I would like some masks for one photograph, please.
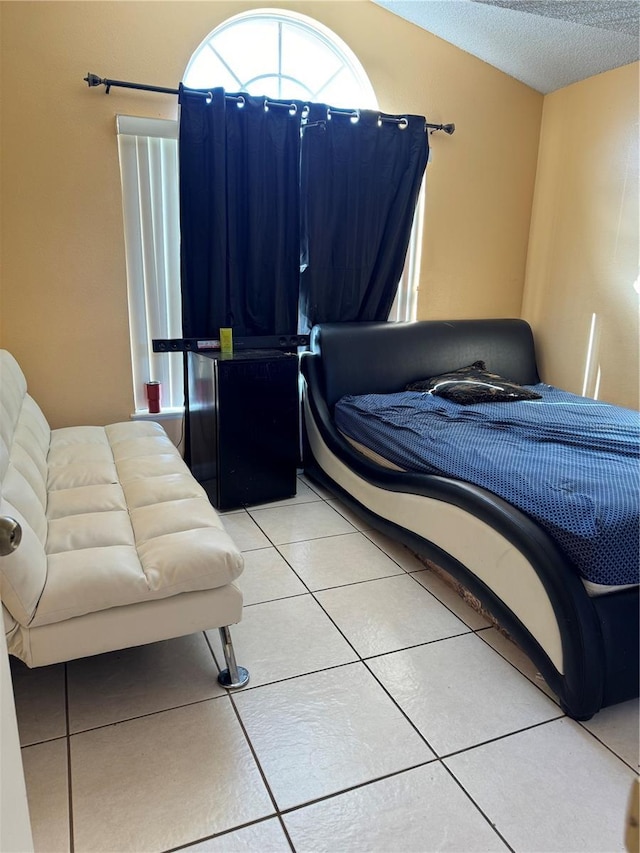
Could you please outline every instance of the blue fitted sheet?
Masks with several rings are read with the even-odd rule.
[[[481,486],[504,499],[536,520],[554,539],[588,582],[610,586],[639,583],[640,555],[640,413],[572,394],[541,383],[530,387],[543,396],[537,401],[460,405],[427,393],[407,392],[343,397],[335,406],[335,422],[339,430],[405,470],[445,475]]]

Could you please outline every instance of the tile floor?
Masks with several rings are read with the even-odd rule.
[[[565,717],[547,687],[521,652],[403,547],[372,530],[313,483],[301,479],[295,500],[223,515],[224,523],[244,553],[247,568],[239,581],[245,596],[244,619],[233,631],[238,661],[251,671],[250,686],[229,696],[214,679],[222,656],[217,631],[31,671],[14,660],[12,671],[36,851],[208,851],[214,853],[295,851],[313,853],[467,851],[599,851],[623,851],[624,820],[631,783],[638,770],[638,705],[634,701],[605,710],[583,725]]]

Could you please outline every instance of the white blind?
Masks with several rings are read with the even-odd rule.
[[[177,122],[125,116],[117,116],[118,149],[120,161],[127,274],[128,298],[135,411],[147,410],[145,383],[153,379],[162,383],[162,409],[182,408],[184,401],[182,355],[178,353],[152,353],[152,338],[182,338],[180,287],[180,253]]]
[[[388,320],[394,322],[414,322],[417,318],[417,309],[421,262],[421,246],[423,230],[426,189],[426,175],[423,179],[416,206],[408,248],[402,275],[400,279],[397,292],[389,314]]]

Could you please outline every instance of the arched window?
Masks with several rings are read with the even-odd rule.
[[[117,124],[122,185],[135,411],[142,415],[146,411],[145,382],[156,379],[162,383],[162,412],[181,414],[184,400],[181,354],[168,353],[159,358],[152,352],[152,340],[182,338],[179,249],[180,244],[177,158],[177,122],[119,116]],[[377,99],[366,72],[352,50],[334,32],[307,16],[284,10],[266,9],[244,12],[225,21],[205,38],[192,55],[183,78],[184,85],[191,88],[221,87],[230,92],[244,91],[277,99],[310,100],[341,108],[378,109]],[[424,192],[420,193],[405,269],[389,319],[415,320]]]
[[[240,14],[226,21],[206,37],[194,53],[186,68],[183,83],[190,88],[222,87],[228,92],[245,91],[255,96],[265,95],[273,98],[307,100],[344,108],[355,107],[377,109],[378,105],[372,86],[361,64],[353,52],[338,36],[316,21],[303,15],[283,10],[265,9]]]

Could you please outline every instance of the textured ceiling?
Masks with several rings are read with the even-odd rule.
[[[640,4],[635,0],[599,0],[595,2],[585,2],[585,0],[517,0],[473,0],[476,2],[567,21],[588,26],[597,27],[627,34],[638,38]]]
[[[638,60],[640,53],[640,3],[636,0],[602,0],[596,3],[589,0],[372,0],[377,4],[468,52],[544,94],[602,72]]]

